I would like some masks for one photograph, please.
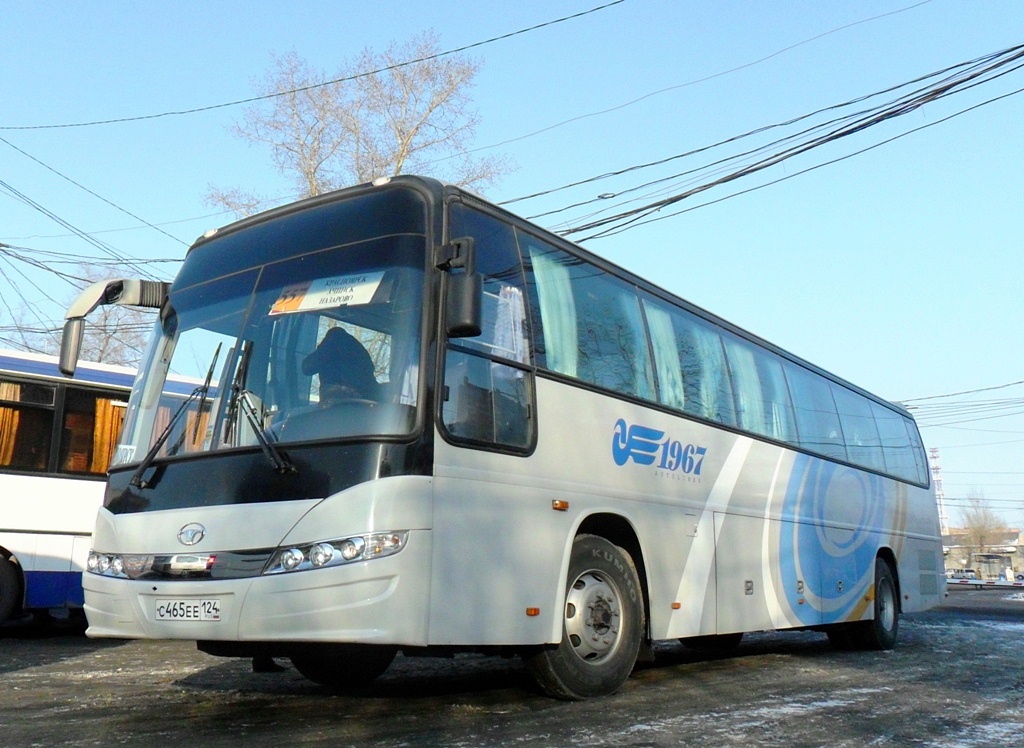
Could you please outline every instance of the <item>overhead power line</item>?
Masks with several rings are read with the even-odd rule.
[[[0,180],[0,188],[26,205],[49,218],[81,238],[112,258],[121,262],[130,269],[139,273],[144,277],[152,279],[153,276],[138,265],[130,258],[120,253],[108,244],[96,239],[30,198],[5,181]]]
[[[575,122],[625,109],[648,99],[673,91],[707,82],[759,65],[800,47],[828,36],[853,27],[912,10],[932,2],[934,0],[923,0],[912,5],[845,24],[817,34],[758,58],[709,75],[649,92],[625,102],[600,110],[574,116],[525,134],[487,145],[467,150],[465,153],[474,153],[525,140]],[[442,157],[426,163],[433,164],[457,157],[453,155]]]
[[[899,401],[904,404],[944,398],[955,397],[965,395],[991,391],[1008,388],[1013,386],[1024,385],[1024,380],[1020,380],[1003,384],[987,387],[944,394],[905,399]]]
[[[446,51],[364,72],[298,88],[216,104],[186,109],[168,111],[152,114],[71,123],[16,126],[0,126],[0,130],[34,130],[72,128],[135,122],[175,116],[182,116],[252,103],[301,92],[325,86],[342,83],[441,58],[514,37],[547,27],[577,19],[620,4],[627,0],[614,0],[590,9]]]
[[[573,225],[559,232],[564,235],[591,232],[583,241],[619,233],[629,228],[676,215],[691,208],[651,218],[653,214],[697,194],[763,170],[826,144],[855,134],[894,118],[913,112],[927,104],[990,82],[1024,67],[1024,44],[1013,47],[941,70],[887,90],[895,90],[957,70],[954,74],[888,102],[809,129],[799,134],[810,137],[739,167],[724,175],[661,199],[596,219]],[[775,183],[870,150],[897,139],[1007,97],[1021,93],[1024,89],[990,99],[939,120],[898,135],[855,152],[778,179]],[[579,181],[518,199],[528,199],[638,169],[645,168],[684,156],[688,153]],[[763,146],[750,152],[719,160],[699,169],[692,169],[677,176],[689,175],[764,150]],[[875,93],[837,106],[842,107],[879,95]],[[785,144],[795,137],[778,140],[775,145]],[[821,135],[815,132],[831,125],[835,125]],[[743,192],[749,192],[769,185],[762,185]],[[721,142],[731,142],[747,134]],[[736,196],[731,195],[714,202]]]
[[[188,246],[187,243],[122,207],[116,204],[33,156],[4,138],[0,136],[0,141],[29,159],[101,201],[160,233],[178,243]]]

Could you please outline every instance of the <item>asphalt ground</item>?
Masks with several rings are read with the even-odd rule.
[[[942,607],[901,619],[900,643],[890,652],[838,652],[817,632],[770,632],[748,635],[733,655],[715,658],[692,651],[675,642],[659,643],[654,663],[640,665],[622,690],[611,697],[576,703],[554,701],[537,692],[519,660],[468,655],[447,659],[401,657],[374,685],[354,694],[336,694],[305,680],[290,666],[280,673],[254,673],[250,661],[217,658],[198,652],[190,642],[90,640],[73,621],[0,629],[0,747],[129,745],[194,748],[252,746],[561,746],[932,746],[944,748],[1018,746],[1024,739],[1024,594],[953,589]]]

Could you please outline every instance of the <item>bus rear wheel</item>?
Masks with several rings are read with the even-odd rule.
[[[312,648],[291,654],[290,660],[298,672],[308,679],[335,690],[351,690],[365,687],[388,669],[397,654],[397,648],[381,645],[338,644]]]
[[[21,593],[20,575],[16,566],[8,559],[0,555],[0,622],[6,621],[18,607]]]
[[[626,682],[636,662],[644,630],[644,607],[639,577],[632,559],[626,551],[603,538],[582,534],[573,542],[566,588],[562,640],[557,646],[546,648],[527,659],[527,667],[538,684],[548,695],[567,700],[577,700],[614,693]]]
[[[874,615],[872,619],[851,624],[850,635],[856,647],[865,650],[888,650],[894,648],[898,635],[899,613],[899,602],[895,575],[889,563],[878,557],[875,562],[874,603]]]

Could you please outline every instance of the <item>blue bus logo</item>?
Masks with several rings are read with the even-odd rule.
[[[617,465],[623,466],[631,459],[637,464],[647,466],[657,463],[656,468],[670,472],[678,472],[699,477],[707,448],[691,444],[685,444],[666,436],[664,431],[650,428],[636,424],[628,425],[624,419],[618,419],[613,430],[612,449],[613,459]]]

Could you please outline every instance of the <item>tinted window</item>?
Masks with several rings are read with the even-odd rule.
[[[654,399],[653,371],[637,294],[632,286],[572,256],[526,235],[521,236],[530,258],[545,343],[543,365],[550,369],[617,392],[647,399]]]
[[[450,205],[450,234],[454,239],[468,236],[474,239],[477,269],[484,277],[483,318],[479,337],[451,339],[445,361],[445,381],[441,416],[446,432],[456,439],[526,451],[532,444],[532,376],[528,366],[532,359],[526,303],[525,284],[515,233],[511,226],[489,215],[470,209],[459,202]]]
[[[459,339],[460,344],[494,356],[524,364],[530,363],[532,356],[530,349],[526,306],[525,283],[514,231],[511,226],[490,216],[468,208],[460,203],[453,203],[450,209],[451,235],[454,239],[469,235],[475,242],[477,270],[484,276],[484,288],[482,332],[479,337]]]
[[[914,454],[914,448],[908,436],[907,426],[903,416],[877,403],[872,402],[871,407],[880,440],[886,471],[905,480],[918,481],[918,472]]]
[[[849,460],[854,463],[878,471],[885,471],[885,466],[881,443],[869,401],[865,398],[832,382],[831,387],[843,432]]]
[[[738,412],[739,425],[744,429],[782,441],[796,443],[797,437],[794,412],[781,362],[775,355],[731,335],[724,335],[724,340]]]
[[[799,441],[801,447],[835,459],[846,460],[847,456],[841,426],[828,381],[817,376],[799,366],[787,362],[784,366],[785,375],[790,387],[795,412]]]
[[[659,374],[659,391],[662,402],[699,417],[733,426],[736,421],[734,402],[729,373],[720,334],[717,328],[685,311],[645,296],[644,305],[651,332],[652,341]]]

